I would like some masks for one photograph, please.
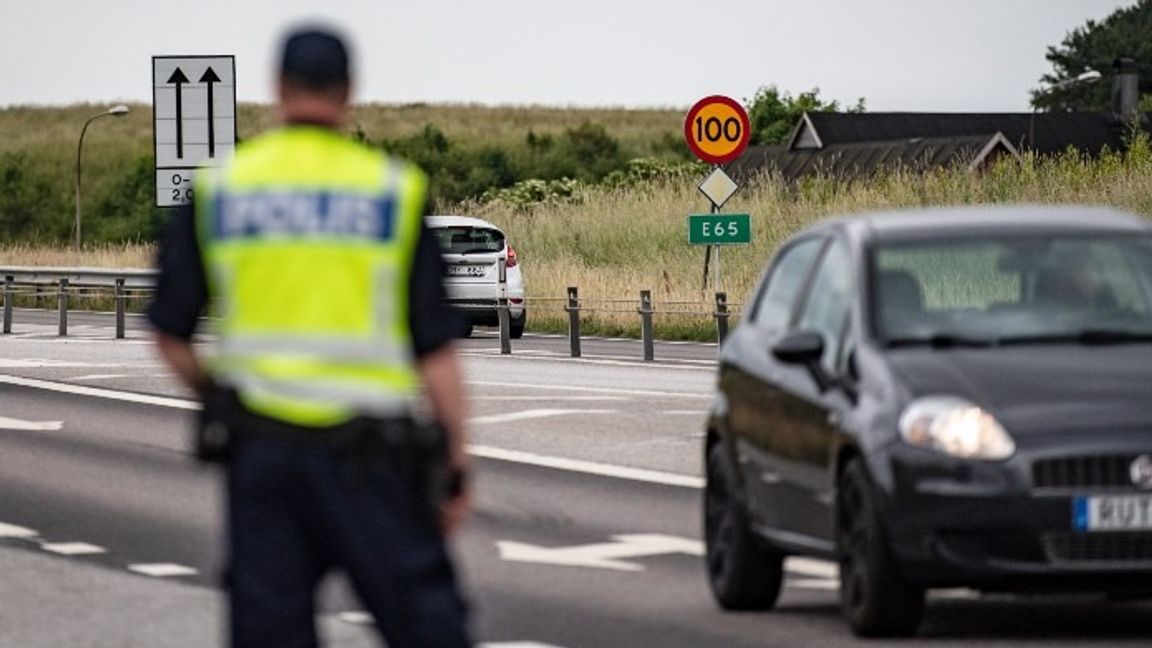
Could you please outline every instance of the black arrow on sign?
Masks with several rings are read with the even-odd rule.
[[[177,158],[183,158],[183,135],[182,112],[182,84],[190,82],[178,66],[166,82],[169,83],[174,83],[176,87],[176,136]]]
[[[207,84],[208,130],[208,158],[214,157],[215,149],[214,108],[214,101],[213,84],[221,81],[210,65],[198,81]]]

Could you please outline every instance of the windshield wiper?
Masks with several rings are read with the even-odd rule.
[[[1089,345],[1100,345],[1147,342],[1152,342],[1152,331],[1136,331],[1121,329],[1089,328],[1074,332],[1002,338],[1001,342],[1005,344],[1054,343],[1071,343]]]
[[[917,337],[901,337],[891,338],[886,341],[886,346],[890,348],[917,346],[928,346],[932,348],[969,347],[987,347],[996,346],[1000,341],[995,338],[988,338],[972,337],[946,333],[937,333],[929,336]]]

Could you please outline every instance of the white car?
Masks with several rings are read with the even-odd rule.
[[[469,335],[473,324],[497,325],[497,301],[499,296],[498,259],[506,259],[506,281],[509,309],[510,337],[519,339],[523,334],[527,316],[524,301],[524,283],[516,252],[498,227],[482,219],[451,215],[426,216],[425,221],[439,242],[445,266],[444,281],[448,302],[466,315],[470,321]]]

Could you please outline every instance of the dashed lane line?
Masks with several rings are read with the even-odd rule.
[[[92,555],[107,553],[103,547],[82,542],[67,542],[65,543],[45,543],[41,545],[42,549],[49,552],[67,556]]]
[[[24,539],[33,538],[39,535],[37,531],[20,526],[0,522],[0,538],[11,538]]]
[[[160,578],[195,575],[199,573],[197,569],[173,563],[139,563],[128,565],[128,570],[151,577]]]

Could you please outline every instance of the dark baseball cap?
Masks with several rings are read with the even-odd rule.
[[[333,86],[347,84],[350,80],[350,57],[342,39],[337,33],[328,29],[308,26],[296,29],[290,32],[284,41],[280,72],[283,78],[300,84],[311,89],[325,89]]]

